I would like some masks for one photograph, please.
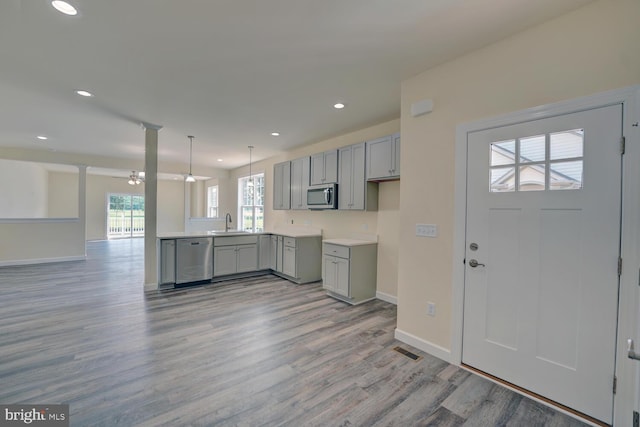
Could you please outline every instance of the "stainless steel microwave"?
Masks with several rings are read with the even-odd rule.
[[[324,185],[309,187],[307,191],[307,202],[308,208],[312,210],[333,209],[337,209],[337,184],[328,184]]]

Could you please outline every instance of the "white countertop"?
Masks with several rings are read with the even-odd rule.
[[[210,237],[234,236],[243,235],[254,235],[269,234],[260,232],[256,233],[251,233],[239,231],[234,232],[234,231],[225,232],[223,231],[194,231],[190,232],[174,232],[158,233],[157,236],[158,239],[166,239],[187,238]]]
[[[323,243],[333,244],[343,246],[353,246],[368,245],[377,244],[377,242],[368,240],[355,239],[341,238],[335,239],[329,239],[323,240]]]
[[[296,238],[299,237],[322,237],[322,229],[311,227],[307,227],[286,226],[282,227],[277,227],[267,233],[273,234]]]
[[[217,237],[232,236],[255,235],[273,234],[296,238],[303,237],[322,237],[321,229],[305,228],[286,228],[284,229],[277,229],[273,231],[258,232],[252,233],[237,231],[236,232],[232,231],[227,232],[221,231],[204,231],[182,232],[174,232],[158,233],[157,238],[162,239],[196,238],[201,237]]]

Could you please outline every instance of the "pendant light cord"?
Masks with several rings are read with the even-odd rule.
[[[254,147],[254,146],[249,145],[251,146],[248,146],[250,154],[249,171],[250,175],[249,176],[250,187],[251,203],[253,222],[252,228],[255,230],[255,184],[253,180],[252,171],[252,151]]]
[[[190,164],[189,175],[192,175],[192,144],[194,136],[188,136],[188,137],[190,141]]]

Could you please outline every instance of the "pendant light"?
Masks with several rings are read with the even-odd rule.
[[[192,144],[194,136],[188,136],[188,137],[190,141],[190,153],[189,170],[189,174],[185,177],[185,182],[191,183],[196,181],[192,174]]]

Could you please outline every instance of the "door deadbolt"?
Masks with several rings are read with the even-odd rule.
[[[470,250],[473,251],[477,251],[478,249],[479,248],[477,243],[471,243],[469,246]]]

